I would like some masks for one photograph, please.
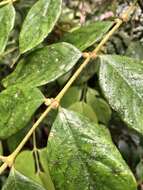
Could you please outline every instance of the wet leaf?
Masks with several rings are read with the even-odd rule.
[[[53,28],[59,17],[61,12],[61,8],[62,0],[38,0],[30,10],[23,24],[22,29],[20,35],[19,44],[20,42],[20,52],[23,53],[33,48],[43,41],[48,34],[50,33]]]
[[[85,190],[90,189],[95,190],[124,190],[122,189],[131,190],[136,190],[136,183],[134,178],[131,172],[128,167],[125,163],[120,154],[112,142],[109,132],[107,128],[103,126],[99,126],[95,123],[91,122],[86,118],[76,113],[60,108],[58,117],[55,121],[51,131],[47,147],[49,168],[51,176],[57,190],[65,190],[70,189],[75,190],[80,189]]]
[[[15,10],[12,4],[10,3],[4,6],[0,7],[0,53],[1,55],[4,51],[7,44],[8,38],[11,31],[14,25],[15,17]]]
[[[99,73],[100,80],[100,84],[102,88],[104,94],[112,108],[119,113],[119,114],[122,118],[128,125],[130,127],[134,129],[143,134],[143,80],[143,66],[142,62],[135,59],[130,58],[121,56],[113,55],[105,55],[100,57],[101,58],[100,75]]]
[[[44,97],[41,92],[37,89],[22,87],[24,88],[22,88],[14,86],[5,90],[0,93],[0,119],[0,138],[5,139],[14,134],[27,125],[32,116],[36,110],[44,101]]]
[[[5,184],[2,189],[3,190],[45,190],[44,188],[30,179],[26,177],[17,171],[13,168],[12,168],[8,178]]]
[[[76,63],[81,56],[81,52],[73,46],[67,43],[58,43],[40,49],[32,53],[26,58],[19,63],[14,72],[5,79],[4,80],[4,86],[7,86],[13,84],[17,84],[33,86],[40,86],[51,82],[57,79],[64,74],[70,70]]]
[[[103,36],[110,28],[113,24],[113,22],[110,22],[100,21],[87,25],[83,26],[77,29],[70,33],[66,34],[65,35],[61,40],[62,41],[64,41],[70,43],[74,45],[82,51],[89,47],[100,40]]]

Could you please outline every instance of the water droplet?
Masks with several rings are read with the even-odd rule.
[[[56,62],[60,61],[58,60],[60,59],[56,58]]]
[[[18,97],[18,93],[17,92],[14,96],[16,99]]]
[[[66,65],[64,64],[59,67],[61,70],[65,69]]]

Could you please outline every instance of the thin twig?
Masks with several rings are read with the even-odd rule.
[[[38,152],[36,142],[36,133],[34,130],[33,135],[33,154],[34,152],[36,166],[37,172],[38,174],[40,172],[40,168],[38,156]]]
[[[0,168],[0,174],[2,174],[4,170],[8,167],[7,163],[3,163],[3,164]]]
[[[16,2],[18,0],[5,0],[1,2],[0,1],[0,6],[7,5],[5,4]]]
[[[12,48],[4,52],[5,53],[0,54],[0,59],[13,52],[19,48],[15,47],[13,48]]]

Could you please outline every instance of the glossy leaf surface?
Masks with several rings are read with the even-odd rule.
[[[101,58],[100,75],[99,73],[100,80],[100,84],[105,95],[105,96],[114,110],[117,111],[122,118],[128,125],[130,127],[134,129],[143,134],[143,63],[140,61],[126,57],[114,55],[105,55],[100,57]]]
[[[24,60],[20,62],[13,73],[7,77],[4,81],[4,86],[12,85],[13,84],[17,84],[28,85],[32,87],[35,86],[40,86],[51,82],[57,79],[64,74],[70,70],[76,63],[81,56],[81,52],[73,46],[67,43],[58,43],[40,49],[32,53]]]
[[[0,93],[0,117],[0,138],[4,138],[3,139],[7,138],[21,129],[24,128],[29,121],[36,110],[44,101],[44,97],[41,92],[37,89],[29,88],[19,88],[14,86],[5,90]]]
[[[0,54],[2,54],[4,52],[8,39],[10,33],[14,25],[15,17],[15,10],[12,4],[10,2],[9,4],[4,6],[0,7]]]
[[[136,190],[136,183],[134,178],[131,172],[128,167],[125,163],[120,154],[112,142],[109,132],[107,128],[103,126],[99,126],[78,114],[61,108],[58,116],[54,123],[49,139],[47,148],[48,154],[48,158],[50,173],[53,181],[55,185],[56,190],[65,190],[70,189],[75,190],[79,189],[86,190],[90,189],[95,190],[124,190],[122,189],[131,190]]]
[[[22,29],[20,35],[20,49],[21,53],[23,53],[33,48],[43,41],[48,34],[52,30],[60,15],[61,9],[62,0],[38,0],[40,1],[36,2],[30,10],[23,24]]]
[[[45,190],[44,188],[37,183],[36,183],[28,178],[21,174],[13,168],[12,168],[8,178],[4,186],[3,186],[2,190]]]
[[[70,43],[74,45],[82,51],[84,50],[95,43],[99,41],[108,30],[109,30],[113,23],[111,22],[103,22],[99,21],[101,22],[97,22],[87,25],[83,26],[77,29],[72,32],[65,35],[62,39],[62,41],[64,41]]]

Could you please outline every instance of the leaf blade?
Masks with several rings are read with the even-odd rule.
[[[100,83],[101,87],[106,98],[108,99],[109,103],[114,110],[118,112],[122,119],[127,123],[129,127],[134,129],[141,133],[143,133],[143,113],[142,109],[143,105],[143,87],[142,83],[143,75],[143,67],[141,62],[137,60],[131,58],[120,56],[115,56],[106,55],[100,57],[101,59],[100,74],[99,72]]]
[[[60,15],[61,10],[62,0],[39,0],[39,1],[34,4],[34,5],[30,10],[23,24],[22,29],[20,33],[19,44],[20,42],[20,52],[23,53],[33,48],[43,41],[48,34],[50,33],[58,19]]]
[[[100,98],[98,92],[93,89],[89,88],[88,88],[86,96],[86,100],[87,102],[92,108],[96,114],[98,119],[100,123],[107,125],[109,121],[111,118],[111,113],[112,113],[110,108],[109,106],[104,99]]]
[[[51,178],[49,172],[47,160],[47,152],[46,148],[43,149],[37,149],[37,153],[39,157],[39,158],[38,162],[42,169],[43,170],[39,170],[41,171],[36,172],[35,161],[33,151],[22,151],[17,157],[15,161],[15,165],[14,165],[16,170],[25,176],[39,184],[46,188],[44,189],[51,190],[55,190],[54,186],[51,180]],[[28,165],[25,165],[25,163],[28,163]]]
[[[81,189],[85,190],[90,189],[95,189],[100,190],[104,189],[109,190],[120,190],[124,189],[129,190],[136,190],[136,183],[134,178],[131,172],[128,167],[125,163],[118,151],[113,144],[107,128],[103,127],[99,127],[97,124],[90,122],[86,118],[82,116],[61,108],[58,116],[53,126],[49,139],[47,147],[49,168],[51,175],[53,181],[56,189],[74,189],[72,190]]]
[[[35,51],[31,54],[23,61],[19,63],[14,72],[5,79],[3,81],[4,86],[6,87],[10,85],[19,84],[28,85],[32,87],[36,86],[40,86],[52,82],[70,70],[76,63],[81,56],[82,55],[80,51],[73,46],[69,44],[65,43],[58,43],[40,49],[36,51]]]
[[[27,189],[28,190],[46,190],[43,187],[33,181],[21,174],[13,168],[12,168],[10,172],[9,176],[5,184],[2,189],[3,190],[19,190],[19,189],[23,190]]]
[[[92,23],[88,25],[83,26],[78,29],[77,29],[70,33],[65,34],[61,40],[72,44],[78,48],[82,51],[86,49],[95,43],[99,41],[102,37],[110,28],[113,24],[113,22],[103,22],[99,21],[101,22]],[[87,37],[88,35],[88,39]]]
[[[37,89],[27,88],[28,87],[22,88],[14,86],[13,86],[9,88],[0,93],[0,105],[1,103],[0,110],[0,116],[1,114],[0,121],[0,138],[5,139],[14,134],[27,125],[32,116],[36,110],[44,101],[44,97],[41,92]]]
[[[12,4],[10,2],[9,4],[2,7],[0,7],[0,53],[1,55],[4,51],[7,44],[8,38],[11,31],[14,25],[15,17],[15,10]]]

